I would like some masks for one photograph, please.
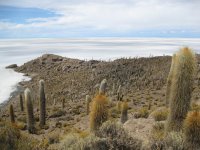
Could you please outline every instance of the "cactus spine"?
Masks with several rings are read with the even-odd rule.
[[[21,93],[19,97],[20,101],[20,107],[21,111],[24,111],[23,100],[22,95]]]
[[[166,92],[166,107],[168,107],[170,98],[171,90],[170,92],[172,83],[172,77],[174,73],[174,68],[175,64],[176,54],[174,54],[172,58],[172,60],[169,74],[167,79]]]
[[[99,90],[99,94],[105,94],[106,92],[107,84],[107,80],[105,79],[103,79],[100,85]]]
[[[27,88],[24,93],[25,95],[25,103],[26,107],[27,119],[27,128],[29,133],[34,133],[35,131],[34,122],[35,122],[34,120],[33,107],[31,95],[31,91]]]
[[[98,130],[98,129],[102,124],[104,122],[108,119],[108,111],[107,104],[108,106],[108,101],[106,96],[101,94],[102,95],[97,95],[92,101],[92,105],[90,115],[90,129],[91,131],[95,131]]]
[[[200,112],[196,111],[192,112],[188,113],[188,114],[184,122],[184,137],[185,145],[186,149],[197,150],[199,150],[200,148]]]
[[[86,111],[88,116],[89,112],[89,105],[91,101],[90,97],[88,96],[90,95],[86,95]]]
[[[12,103],[9,108],[10,118],[11,123],[15,123],[15,117],[13,107]]]
[[[45,118],[46,116],[46,101],[44,87],[44,80],[40,80],[39,83],[39,98],[40,102],[39,100],[40,104],[40,123],[39,123],[42,128],[45,124],[46,122]]]
[[[128,119],[128,103],[127,102],[123,102],[122,104],[121,115],[121,123],[125,123]]]
[[[169,91],[171,92],[170,101],[170,112],[168,118],[166,127],[166,131],[179,131],[181,130],[183,125],[183,121],[185,118],[189,109],[190,105],[191,94],[193,89],[194,76],[196,68],[195,69],[196,65],[195,55],[188,47],[181,49],[176,55],[176,57],[175,61],[171,88],[173,88]]]

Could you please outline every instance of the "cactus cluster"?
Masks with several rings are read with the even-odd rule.
[[[189,48],[185,47],[176,53],[176,58],[174,59],[173,66],[173,74],[171,78],[171,87],[169,95],[170,95],[170,112],[168,118],[166,127],[166,131],[178,131],[182,130],[183,122],[186,116],[190,106],[190,101],[193,88],[194,77],[196,68],[196,62],[195,55]]]

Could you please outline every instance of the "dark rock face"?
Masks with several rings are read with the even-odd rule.
[[[18,64],[12,64],[8,66],[6,66],[6,69],[11,69],[19,67],[16,65]]]

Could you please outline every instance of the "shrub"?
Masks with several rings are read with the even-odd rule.
[[[164,141],[164,123],[160,122],[156,122],[153,126],[151,133],[151,135],[149,143],[149,147],[151,147],[148,149],[155,150],[163,150],[165,146]]]
[[[162,121],[166,120],[169,112],[167,108],[163,108],[163,109],[156,110],[156,111],[152,113],[152,115],[155,121]]]
[[[164,143],[165,141],[165,148],[168,150],[168,149],[177,150],[184,150],[184,143],[183,136],[182,132],[170,132],[170,134],[169,132],[165,138]]]
[[[68,134],[63,140],[60,148],[63,150],[107,150],[111,149],[122,150],[140,150],[141,146],[141,141],[130,137],[120,124],[116,124],[115,122],[107,121],[101,126],[96,134],[97,135],[91,134],[83,138],[82,137],[81,139],[79,134]]]
[[[135,150],[139,150],[141,147],[141,141],[137,139],[130,137],[123,127],[122,126],[122,125],[116,123],[111,121],[107,121],[101,126],[97,134],[98,137],[102,138],[106,138],[109,149],[110,148],[122,150],[126,149],[127,150],[131,149],[130,150],[134,149]]]
[[[17,147],[17,143],[20,136],[20,134],[19,130],[15,128],[9,123],[4,122],[0,122],[0,146],[2,150],[12,149],[16,149]]]
[[[149,114],[149,112],[147,108],[145,107],[144,107],[140,109],[139,110],[136,114],[135,112],[134,117],[136,118],[148,118]]]

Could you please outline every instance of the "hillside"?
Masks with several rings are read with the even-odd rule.
[[[47,125],[45,129],[38,129],[38,133],[31,136],[31,138],[42,141],[43,147],[50,149],[56,149],[59,143],[65,135],[71,132],[89,132],[89,119],[86,110],[86,95],[89,95],[93,100],[93,98],[99,90],[99,85],[103,79],[107,79],[107,85],[106,94],[108,98],[112,103],[109,107],[111,120],[119,121],[120,113],[116,109],[116,105],[118,105],[117,96],[117,92],[120,85],[122,91],[123,99],[128,101],[128,107],[129,120],[124,124],[124,128],[130,133],[133,138],[138,138],[144,142],[146,142],[146,136],[150,136],[153,125],[155,122],[151,114],[154,110],[161,109],[165,106],[166,83],[171,63],[171,56],[166,56],[143,58],[123,58],[112,61],[103,61],[91,60],[89,61],[67,58],[51,54],[45,54],[45,55],[30,61],[21,66],[16,68],[15,70],[33,78],[29,81],[19,83],[23,87],[21,92],[28,87],[32,92],[34,112],[36,123],[38,125],[39,117],[39,90],[39,80],[43,79],[45,82],[46,106],[47,114]],[[6,106],[1,108],[1,120],[9,120],[9,112],[8,105],[13,104],[16,120],[22,124],[26,123],[26,113],[20,111],[19,96],[18,95],[10,99]],[[196,76],[194,89],[192,95],[192,101],[198,104],[200,90],[198,85],[199,83],[199,67],[198,70],[198,75]],[[148,116],[137,119],[137,114],[144,108],[148,108]],[[199,55],[197,55],[198,65],[200,61]],[[23,134],[27,135],[26,131],[22,131]],[[132,127],[134,124],[134,131]]]

